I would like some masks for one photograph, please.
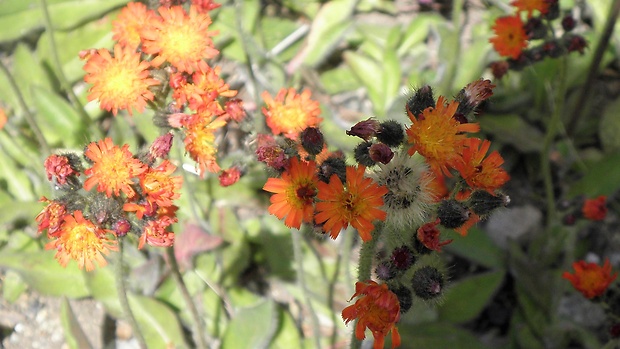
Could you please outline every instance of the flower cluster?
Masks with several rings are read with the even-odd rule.
[[[66,266],[70,259],[76,260],[79,267],[91,271],[96,263],[101,267],[107,265],[103,255],[116,250],[117,240],[130,233],[139,235],[139,249],[145,244],[166,247],[174,243],[174,233],[169,230],[170,226],[177,221],[174,201],[180,197],[181,177],[173,176],[176,166],[166,159],[170,144],[168,134],[157,139],[149,149],[136,156],[130,152],[127,145],[120,147],[114,144],[110,138],[90,143],[86,148],[83,159],[75,154],[50,155],[44,164],[48,179],[55,184],[58,198],[51,200],[44,197],[40,201],[48,204],[36,218],[39,232],[47,231],[47,237],[52,240],[45,248],[56,250],[56,257],[61,265]]]
[[[491,69],[495,78],[500,78],[510,70],[520,70],[529,65],[541,61],[547,57],[554,58],[573,52],[583,53],[587,45],[585,40],[581,35],[571,33],[576,26],[576,19],[569,14],[565,15],[561,21],[561,29],[552,30],[555,21],[560,18],[559,0],[516,0],[511,3],[515,9],[515,14],[497,18],[492,28],[495,35],[489,40],[496,52],[503,57],[507,57],[507,60],[495,61],[490,64]]]
[[[357,302],[341,312],[346,323],[357,319],[355,334],[359,340],[365,338],[365,328],[370,329],[375,339],[375,348],[382,348],[386,337],[391,331],[393,346],[399,346],[400,338],[396,326],[401,314],[409,310],[414,297],[427,301],[436,301],[442,295],[446,280],[444,268],[429,262],[423,256],[438,251],[452,241],[441,238],[440,226],[466,234],[468,229],[495,209],[508,204],[508,198],[498,191],[510,178],[502,167],[503,160],[497,151],[489,152],[492,142],[467,135],[479,131],[479,126],[473,119],[480,104],[491,96],[494,85],[483,79],[467,84],[451,102],[445,97],[434,98],[432,88],[425,86],[416,91],[404,106],[411,123],[407,127],[394,120],[380,121],[372,117],[353,125],[347,134],[363,140],[354,150],[355,166],[347,165],[341,152],[328,152],[321,132],[318,103],[311,101],[309,91],[298,94],[292,89],[282,89],[275,98],[264,92],[266,123],[273,133],[257,136],[257,158],[279,173],[268,180],[262,189],[273,194],[268,211],[283,221],[286,226],[299,229],[303,223],[314,225],[333,238],[350,225],[357,230],[364,244],[378,238],[388,253],[374,254],[368,258],[385,255],[376,261],[375,275],[383,284],[370,280],[356,283]],[[373,221],[384,221],[378,229]]]
[[[221,68],[208,65],[207,61],[217,56],[220,52],[214,47],[212,38],[216,33],[209,30],[211,19],[208,12],[220,6],[209,1],[202,1],[187,8],[169,1],[154,10],[139,2],[132,2],[122,9],[118,17],[113,23],[113,38],[116,42],[112,51],[104,49],[86,51],[82,56],[87,60],[84,68],[86,72],[85,81],[92,85],[88,99],[99,101],[101,108],[116,114],[121,110],[126,110],[131,116],[133,108],[141,113],[148,104],[163,110],[168,94],[172,95],[172,101],[165,112],[159,112],[154,122],[166,132],[172,127],[182,131],[186,151],[197,164],[202,177],[208,172],[217,173],[222,171],[217,162],[216,132],[232,120],[240,122],[245,114],[241,101],[233,98],[237,93],[220,76]]]

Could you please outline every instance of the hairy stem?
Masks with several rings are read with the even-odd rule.
[[[116,281],[119,300],[124,316],[129,323],[133,331],[133,334],[139,345],[140,349],[148,349],[144,336],[139,328],[138,324],[129,304],[125,282],[123,260],[123,240],[122,238],[118,240],[119,249],[116,270]]]

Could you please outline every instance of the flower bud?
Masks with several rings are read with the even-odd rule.
[[[324,182],[329,183],[330,179],[333,174],[337,175],[344,184],[346,181],[346,165],[345,160],[335,154],[334,156],[331,156],[321,163],[318,174],[319,179]]]
[[[370,153],[370,149],[373,144],[370,142],[361,142],[354,150],[354,157],[357,163],[367,167],[370,167],[376,164],[375,160],[371,158]]]
[[[527,35],[529,40],[544,39],[547,35],[547,27],[543,23],[540,18],[535,17],[531,17],[524,25],[524,29]]]
[[[570,15],[566,15],[561,21],[562,27],[566,33],[571,31],[575,28],[576,24],[575,18]]]
[[[493,95],[493,89],[495,86],[490,80],[480,79],[470,83],[461,90],[455,98],[459,103],[457,110],[454,116],[461,124],[468,123],[467,115],[474,111],[481,103],[489,98]]]
[[[412,285],[414,293],[419,297],[425,300],[433,299],[438,297],[442,294],[445,281],[442,273],[437,268],[430,266],[425,266],[415,272],[412,279]]]
[[[582,54],[584,53],[584,49],[588,46],[586,41],[582,36],[578,35],[566,35],[563,39],[563,44],[569,52],[574,52],[576,51]]]
[[[406,109],[407,113],[417,118],[418,115],[428,107],[435,107],[435,101],[433,97],[432,87],[426,85],[415,91],[413,95],[406,103]]]
[[[469,210],[461,203],[452,199],[447,200],[443,200],[437,210],[437,215],[440,220],[441,224],[445,227],[450,229],[454,229],[460,227],[469,219],[470,215]]]
[[[413,302],[412,292],[406,287],[402,286],[397,286],[399,287],[389,288],[391,292],[397,296],[400,306],[400,313],[403,314],[410,310]]]
[[[382,143],[378,143],[376,144],[372,144],[368,150],[369,155],[371,159],[375,162],[379,162],[383,164],[387,164],[391,161],[394,156],[393,151],[386,145]]]
[[[115,233],[118,237],[122,237],[126,235],[129,231],[131,227],[131,225],[128,220],[124,219],[123,219],[116,221],[113,226],[113,229]]]
[[[409,247],[405,246],[401,246],[393,250],[392,254],[390,258],[392,264],[396,269],[401,270],[407,270],[414,264],[415,258],[412,251]]]
[[[391,263],[387,261],[382,261],[384,262],[379,263],[375,269],[375,273],[379,279],[386,281],[391,279],[395,277],[396,275],[394,268]]]
[[[403,142],[404,138],[404,130],[402,125],[398,122],[394,120],[390,120],[383,122],[379,125],[379,129],[376,135],[378,140],[383,143],[391,147],[397,147]]]
[[[167,157],[171,148],[173,140],[173,133],[167,133],[163,135],[156,138],[151,145],[149,149],[149,154],[154,158],[162,158],[162,159]]]
[[[240,178],[242,174],[241,173],[240,169],[236,166],[235,166],[223,171],[222,171],[218,178],[221,186],[224,187],[230,186],[236,183]]]
[[[508,205],[511,199],[508,196],[500,194],[496,196],[484,190],[477,190],[472,193],[469,199],[469,206],[474,213],[480,216],[484,216],[490,213],[494,210],[500,207],[504,207]]]
[[[372,118],[359,122],[353,126],[350,130],[346,131],[346,134],[352,136],[356,136],[361,138],[367,141],[371,138],[374,137],[379,130],[379,122]]]
[[[509,70],[509,66],[508,62],[504,61],[493,61],[495,62],[491,62],[489,68],[490,66],[493,76],[497,79],[501,79],[508,71]]]
[[[542,16],[546,19],[550,21],[557,19],[560,15],[559,0],[546,0],[546,1],[548,5],[547,12]]]
[[[304,149],[311,155],[315,156],[320,153],[323,149],[324,145],[324,139],[323,135],[319,129],[314,127],[308,127],[301,132],[300,137],[301,144]]]

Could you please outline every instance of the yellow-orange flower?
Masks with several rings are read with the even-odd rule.
[[[167,230],[168,227],[177,221],[177,219],[166,215],[162,215],[157,219],[148,221],[145,226],[142,234],[139,239],[139,244],[138,248],[142,249],[145,243],[147,243],[153,246],[162,247],[171,247],[174,243],[175,236],[173,232]]]
[[[147,6],[139,2],[129,2],[121,11],[116,20],[112,22],[112,33],[114,34],[112,38],[117,41],[120,45],[135,49],[140,45],[141,41],[140,32],[144,26],[152,20],[156,16],[155,12],[147,8]]]
[[[478,123],[462,123],[453,117],[458,107],[458,102],[453,101],[448,104],[443,96],[439,96],[435,108],[431,107],[427,108],[417,117],[408,112],[412,125],[406,130],[408,141],[411,146],[408,151],[408,155],[413,155],[416,151],[425,157],[433,171],[437,173],[442,173],[449,176],[449,172],[448,167],[453,167],[460,159],[463,147],[463,143],[466,138],[464,132],[476,132],[480,129]]]
[[[266,117],[266,122],[272,131],[274,135],[282,134],[288,138],[296,140],[302,130],[308,127],[315,127],[322,121],[319,103],[311,99],[311,91],[305,90],[299,95],[293,87],[288,89],[282,88],[277,94],[275,99],[266,91],[261,95],[265,102],[266,106],[262,108],[263,113]]]
[[[607,258],[602,268],[595,263],[588,263],[584,261],[578,261],[572,264],[575,271],[575,275],[565,271],[562,275],[562,277],[570,281],[574,288],[583,294],[583,296],[590,299],[604,294],[608,287],[617,277],[618,273],[612,275],[610,262]]]
[[[216,161],[217,147],[215,143],[215,131],[227,124],[224,120],[219,118],[209,121],[210,118],[206,116],[202,118],[196,118],[196,121],[189,123],[186,130],[184,142],[186,150],[192,159],[197,162],[199,169],[200,175],[204,176],[206,172],[216,173],[222,170]]]
[[[85,175],[90,176],[84,183],[84,189],[89,191],[97,184],[97,191],[101,192],[105,192],[109,198],[113,193],[118,196],[121,191],[131,198],[136,194],[132,187],[133,179],[146,171],[147,167],[137,159],[134,159],[126,144],[121,148],[113,144],[111,138],[106,138],[97,142],[90,143],[84,153],[93,163],[92,167],[84,171]]]
[[[516,0],[511,3],[511,5],[517,8],[519,12],[527,12],[528,18],[532,17],[533,11],[538,11],[542,14],[546,14],[548,12],[549,4],[549,0]]]
[[[329,183],[318,182],[318,198],[323,201],[316,203],[316,214],[315,219],[317,223],[323,223],[323,231],[330,232],[330,236],[335,239],[341,230],[346,228],[350,224],[356,229],[364,242],[372,239],[370,232],[374,229],[373,220],[385,220],[387,215],[383,210],[379,209],[384,204],[383,197],[388,191],[387,187],[380,186],[370,178],[364,178],[365,166],[353,167],[349,166],[346,170],[346,187],[335,173],[331,177]]]
[[[179,176],[170,176],[176,170],[176,166],[167,160],[163,160],[163,162],[158,166],[154,168],[150,168],[140,176],[140,185],[148,201],[152,203],[155,203],[160,206],[171,206],[174,199],[178,199],[180,195],[179,191],[182,185],[183,178]]]
[[[280,219],[285,219],[284,223],[287,227],[300,229],[302,222],[312,223],[314,211],[314,202],[317,191],[318,178],[316,164],[314,161],[304,162],[300,161],[297,157],[293,157],[290,161],[288,170],[283,173],[281,178],[269,178],[262,189],[275,194],[270,197],[271,204],[267,211]]]
[[[354,304],[345,308],[342,312],[342,317],[346,324],[353,320],[358,319],[355,331],[355,335],[358,340],[363,340],[365,337],[365,328],[370,329],[375,339],[373,349],[383,349],[386,335],[391,331],[392,348],[399,347],[401,340],[396,324],[400,319],[400,304],[397,296],[389,290],[386,284],[380,285],[370,280],[365,283],[357,281],[355,286],[356,290],[352,298],[360,296]]]
[[[233,97],[237,95],[237,90],[230,90],[229,85],[222,80],[219,75],[221,67],[211,68],[206,62],[202,61],[198,65],[198,70],[192,74],[192,83],[181,84],[179,87],[174,89],[173,96],[179,105],[187,103],[190,109],[199,112],[203,112],[209,109],[211,104],[215,102],[220,97]]]
[[[141,33],[143,40],[143,51],[148,54],[156,55],[151,62],[153,66],[158,67],[164,62],[168,62],[180,71],[191,73],[198,69],[199,62],[205,59],[211,59],[220,52],[213,47],[212,37],[215,33],[208,30],[212,22],[210,16],[206,13],[199,13],[195,6],[191,6],[188,14],[181,6],[163,7],[157,9],[161,17],[154,17]]]
[[[500,167],[504,161],[500,154],[495,150],[485,158],[485,156],[489,149],[491,142],[487,140],[483,140],[476,138],[469,138],[464,141],[464,147],[462,160],[454,167],[458,170],[462,177],[472,189],[482,189],[487,191],[492,194],[499,188],[508,181],[510,177],[506,171]]]
[[[140,61],[140,54],[130,47],[123,47],[117,44],[114,48],[114,58],[107,49],[100,49],[90,56],[83,69],[87,72],[84,81],[93,85],[89,90],[88,101],[99,99],[101,109],[109,111],[116,115],[119,110],[126,109],[132,116],[132,107],[141,112],[145,109],[147,102],[154,99],[154,95],[148,88],[161,83],[157,80],[149,77],[150,62]]]
[[[76,260],[80,269],[86,269],[86,271],[90,271],[94,270],[94,261],[101,267],[108,264],[102,254],[108,255],[110,251],[117,251],[116,241],[106,237],[107,232],[83,217],[82,212],[78,210],[73,213],[73,215],[68,214],[64,216],[60,231],[56,240],[52,241],[45,246],[46,249],[53,249],[57,251],[55,256],[61,266],[66,267],[70,259]]]
[[[493,44],[494,49],[502,56],[509,57],[516,60],[527,46],[527,41],[528,37],[524,28],[523,23],[519,15],[513,16],[505,16],[497,19],[493,27],[495,34],[495,36],[488,40]]]

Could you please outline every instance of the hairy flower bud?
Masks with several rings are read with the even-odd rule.
[[[396,147],[400,145],[403,141],[405,137],[404,130],[402,124],[394,120],[390,120],[383,122],[379,125],[379,129],[376,135],[378,140],[383,143],[391,147]]]
[[[394,154],[390,148],[386,145],[382,143],[378,143],[376,144],[372,144],[368,150],[369,155],[371,159],[375,162],[379,162],[383,164],[387,164],[391,161],[394,156]]]
[[[435,101],[433,97],[432,87],[425,85],[419,89],[410,97],[406,103],[406,111],[414,117],[417,118],[418,115],[428,107],[435,107]]]
[[[450,229],[454,229],[462,226],[470,217],[470,213],[468,209],[461,203],[452,199],[447,200],[443,200],[437,210],[437,215],[440,220],[441,224],[445,227]]]
[[[346,164],[344,159],[339,156],[335,155],[331,156],[321,163],[318,174],[319,179],[325,183],[329,183],[330,179],[333,174],[337,175],[343,183],[346,182]]]
[[[309,127],[304,129],[300,135],[300,139],[302,147],[311,155],[317,155],[323,150],[324,144],[324,139],[323,135],[319,129],[314,127]]]
[[[414,293],[419,297],[425,300],[430,300],[438,297],[442,294],[445,281],[443,275],[437,268],[430,266],[425,266],[415,272],[412,279],[412,285]]]
[[[394,293],[397,297],[400,305],[400,313],[403,314],[410,310],[413,302],[412,291],[406,287],[402,286],[395,287],[391,288],[390,287],[390,291]]]
[[[469,206],[473,212],[480,216],[484,216],[490,213],[494,210],[500,207],[504,207],[508,205],[511,199],[508,196],[500,194],[498,195],[494,195],[484,190],[477,190],[472,193],[469,199]]]
[[[376,164],[377,161],[372,158],[370,154],[370,149],[373,143],[369,142],[361,142],[354,150],[354,158],[358,163],[367,167],[370,167]]]

